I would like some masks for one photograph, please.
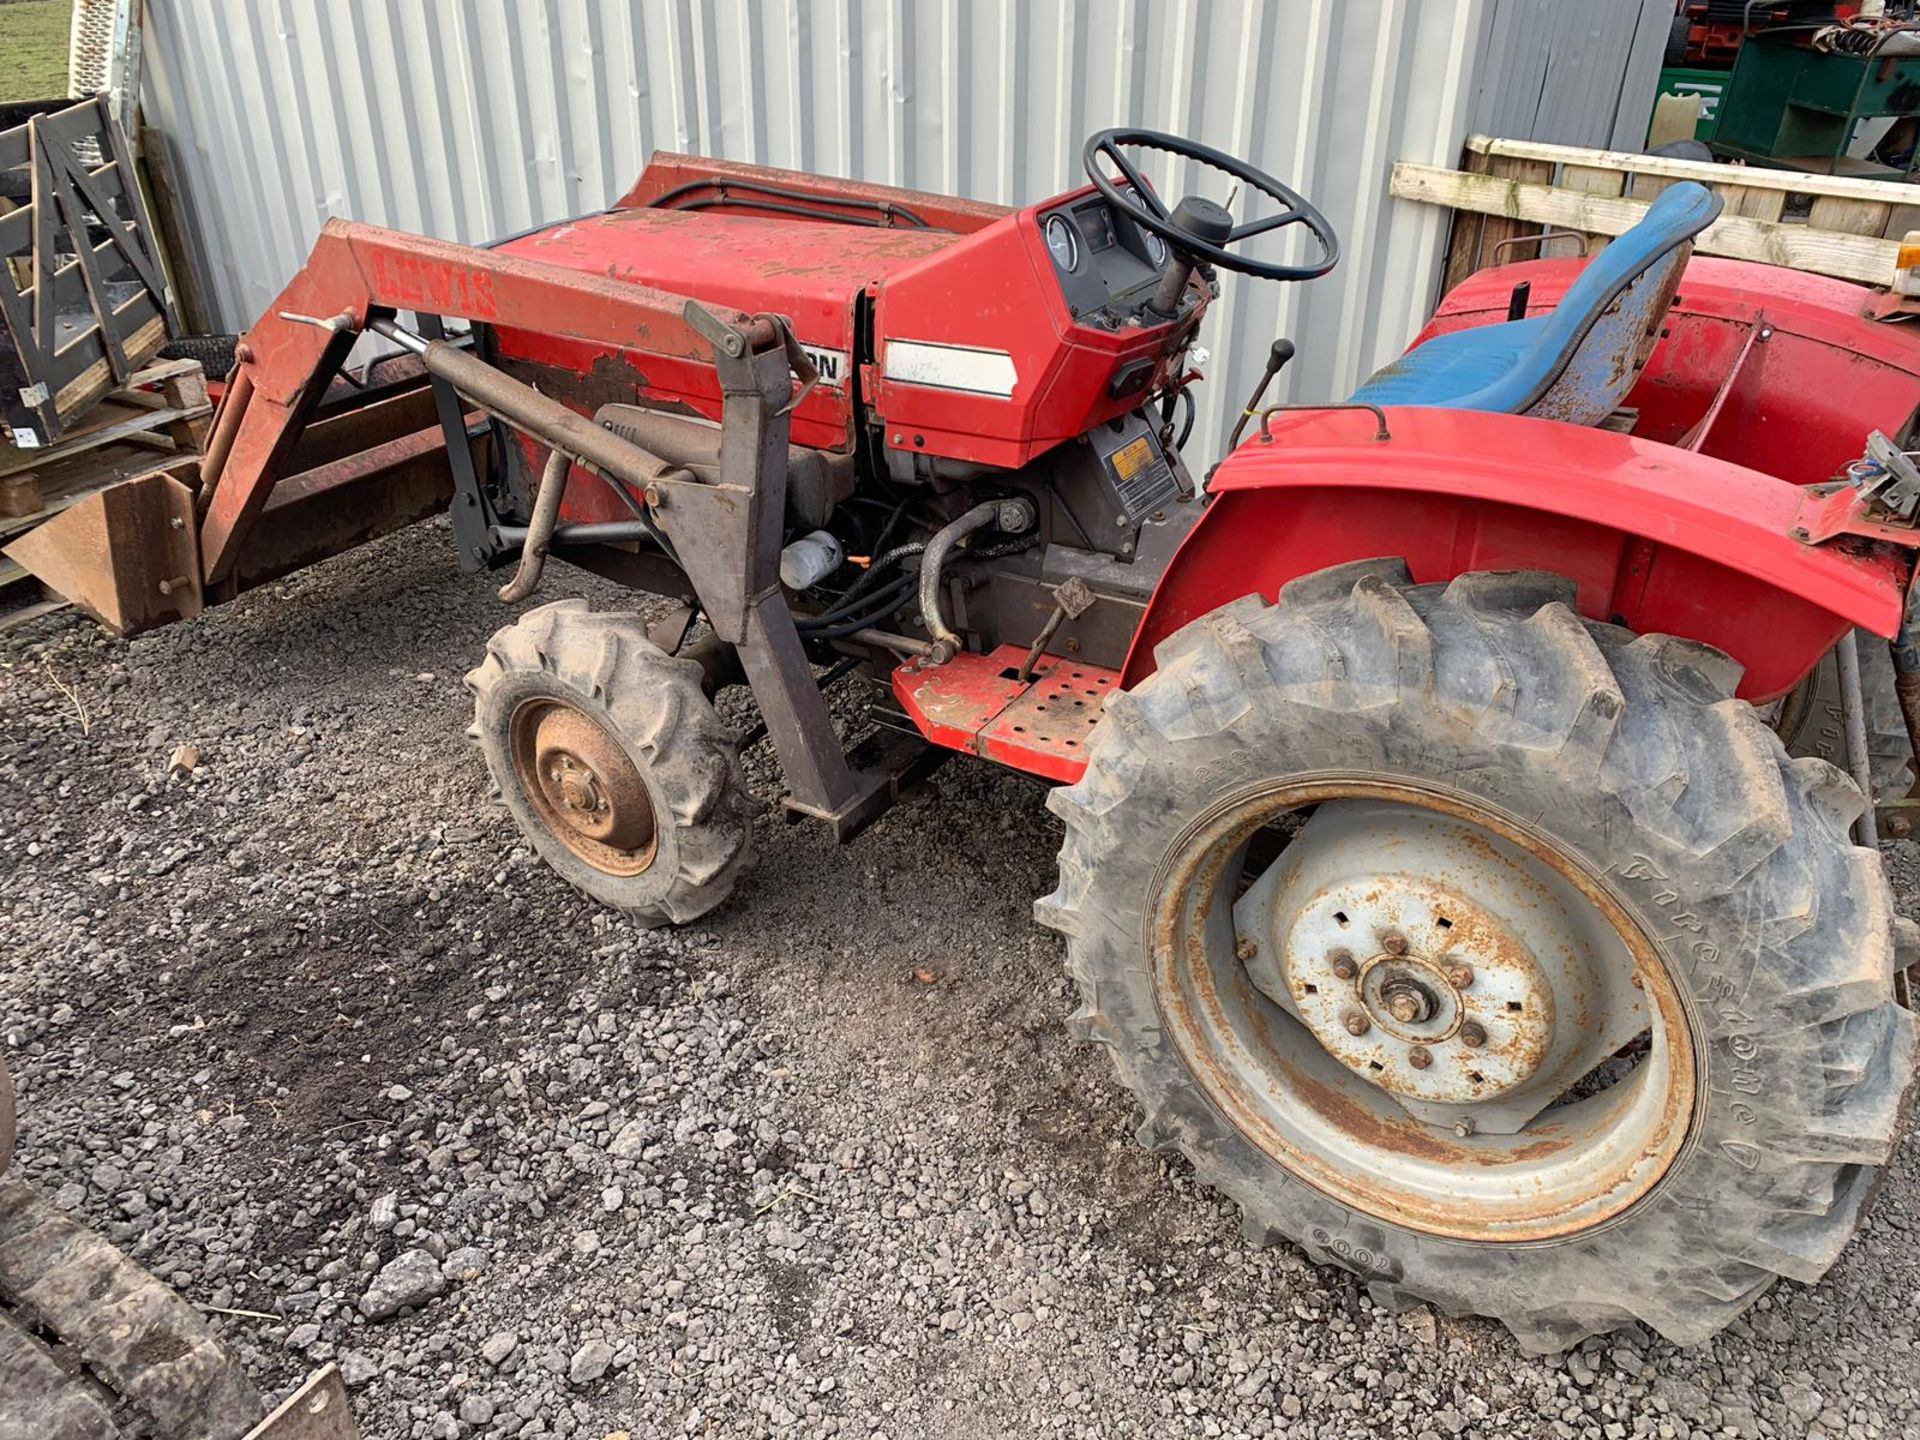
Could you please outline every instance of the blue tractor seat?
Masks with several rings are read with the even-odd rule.
[[[1372,376],[1351,399],[1374,404],[1440,407],[1538,416],[1580,425],[1596,425],[1613,413],[1638,378],[1657,340],[1696,236],[1717,218],[1724,202],[1706,187],[1691,181],[1671,185],[1652,204],[1642,219],[1591,260],[1550,313],[1515,321],[1483,325],[1440,335],[1414,348]]]

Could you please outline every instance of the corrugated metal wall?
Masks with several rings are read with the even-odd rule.
[[[1672,0],[1494,0],[1490,42],[1471,128],[1490,135],[1637,152],[1645,141],[1661,63],[1675,12]]]
[[[1077,185],[1084,137],[1107,125],[1142,124],[1198,138],[1273,172],[1318,201],[1344,238],[1347,256],[1334,275],[1305,286],[1229,278],[1209,330],[1213,355],[1194,450],[1209,462],[1278,334],[1297,340],[1291,398],[1340,396],[1417,331],[1431,303],[1444,230],[1439,211],[1388,199],[1386,177],[1396,158],[1453,164],[1485,81],[1493,0],[385,0],[147,0],[146,119],[167,136],[220,325],[244,329],[299,266],[324,218],[340,215],[472,242],[602,206],[622,192],[655,148],[682,150],[1020,203]]]

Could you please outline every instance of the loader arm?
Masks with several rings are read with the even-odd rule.
[[[712,361],[713,345],[690,327],[684,315],[687,297],[494,251],[336,219],[326,222],[307,262],[248,334],[237,352],[238,366],[216,418],[201,475],[199,536],[204,580],[210,588],[228,577],[330,378],[361,331],[381,312],[408,311],[493,325],[520,326],[567,338],[688,360]],[[746,316],[722,309],[718,316],[729,324],[751,325]],[[747,330],[757,349],[773,334],[760,335]]]

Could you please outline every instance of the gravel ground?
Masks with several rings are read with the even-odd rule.
[[[1914,1147],[1906,1146],[1869,1225],[1820,1287],[1781,1286],[1712,1344],[1683,1352],[1631,1330],[1549,1360],[1526,1357],[1492,1324],[1376,1309],[1352,1279],[1244,1242],[1230,1207],[1129,1138],[1131,1106],[1096,1055],[1069,1040],[1059,944],[1030,921],[1030,900],[1050,888],[1058,830],[1032,781],[966,762],[844,849],[813,828],[761,821],[758,865],[729,904],[685,932],[641,932],[578,897],[535,861],[487,794],[459,675],[504,617],[482,580],[453,572],[442,527],[428,525],[131,645],[61,616],[9,636],[0,650],[0,839],[11,862],[0,885],[0,1020],[23,1099],[22,1169],[219,1317],[263,1387],[282,1389],[324,1359],[343,1364],[367,1436],[937,1436],[1902,1436],[1920,1433]],[[1899,844],[1889,857],[1910,894],[1920,852]],[[198,748],[197,770],[168,774],[179,744]],[[773,783],[764,746],[750,758],[760,787]]]

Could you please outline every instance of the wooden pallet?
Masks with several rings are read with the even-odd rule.
[[[100,396],[131,383],[134,375],[179,329],[128,147],[105,93],[58,111],[34,114],[22,125],[0,131],[0,167],[27,178],[26,202],[0,212],[0,425],[50,445],[74,431]]]
[[[102,488],[160,468],[195,472],[212,416],[205,375],[198,360],[159,361],[135,373],[128,387],[110,393],[89,413],[81,427],[51,446],[27,450],[0,443],[0,543],[31,529]],[[0,633],[57,606],[18,564],[0,556]]]
[[[1507,248],[1505,241],[1530,240],[1548,231],[1573,232],[1594,252],[1639,221],[1659,193],[1680,180],[1695,180],[1716,191],[1725,202],[1724,214],[1695,241],[1698,252],[1794,268],[1886,289],[1892,285],[1902,238],[1909,229],[1920,229],[1920,189],[1905,184],[1476,136],[1469,138],[1460,170],[1400,161],[1390,183],[1394,197],[1446,206],[1456,213],[1445,273],[1446,289],[1480,268],[1576,249],[1571,238]]]

